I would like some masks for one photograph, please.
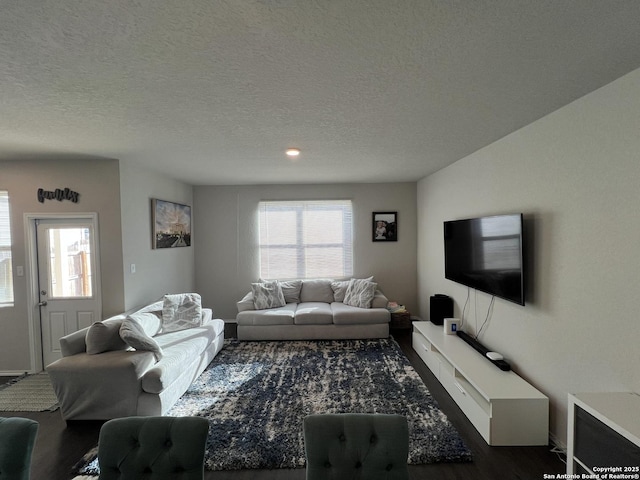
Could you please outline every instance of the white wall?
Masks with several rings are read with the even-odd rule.
[[[152,220],[151,199],[155,198],[183,204],[191,205],[193,214],[193,192],[191,186],[144,168],[137,167],[126,161],[120,161],[120,175],[122,214],[122,238],[125,303],[125,309],[130,309],[147,304],[167,293],[177,293],[195,291],[194,246],[163,249],[152,249]],[[131,264],[135,264],[136,273],[131,273]],[[194,229],[192,216],[192,235]]]
[[[203,186],[194,188],[195,223],[199,227],[194,242],[196,246],[196,288],[203,296],[203,303],[213,308],[217,317],[229,320],[235,318],[237,312],[235,302],[250,290],[250,283],[258,280],[259,274],[257,205],[260,200],[317,199],[352,199],[354,208],[354,277],[374,275],[380,287],[389,298],[405,304],[412,310],[417,309],[416,284],[416,183],[391,184],[280,185],[260,186]],[[373,211],[398,211],[398,242],[371,242]]]
[[[524,212],[527,231],[529,278],[527,305],[522,307],[497,299],[491,319],[480,340],[491,349],[504,353],[516,371],[549,396],[551,401],[551,431],[563,444],[566,440],[566,398],[568,392],[593,391],[640,391],[640,321],[637,317],[640,307],[640,69],[420,181],[418,185],[418,293],[423,317],[428,318],[428,297],[435,293],[446,293],[454,298],[458,317],[467,296],[467,288],[444,279],[442,221],[491,214]],[[467,325],[472,331],[479,327],[486,315],[490,297],[482,293],[472,293]]]
[[[0,161],[0,189],[9,191],[12,235],[12,257],[14,277],[14,307],[0,309],[0,373],[23,372],[32,369],[29,356],[30,348],[28,317],[29,309],[34,307],[27,302],[29,275],[17,277],[15,266],[26,266],[26,255],[24,213],[98,212],[103,315],[112,315],[122,311],[124,304],[124,291],[122,283],[122,240],[120,220],[119,169],[117,160],[82,160],[62,161],[45,160],[39,161]],[[43,203],[37,202],[37,189],[53,190],[66,187],[81,194],[78,202],[48,200]]]

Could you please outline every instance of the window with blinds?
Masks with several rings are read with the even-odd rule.
[[[332,200],[330,201],[262,201],[259,205],[260,278],[267,279],[318,278],[323,277],[334,278],[351,276],[353,272],[353,263],[352,202],[348,200]]]
[[[0,307],[12,306],[14,301],[13,294],[13,282],[11,253],[11,240],[9,202],[9,197],[7,191],[0,190]]]

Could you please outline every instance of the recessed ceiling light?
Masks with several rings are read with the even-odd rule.
[[[286,151],[286,155],[290,157],[295,157],[299,156],[301,152],[300,149],[296,148],[288,148]]]

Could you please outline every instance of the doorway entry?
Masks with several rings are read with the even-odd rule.
[[[28,221],[32,254],[30,269],[32,281],[33,326],[35,359],[36,370],[40,370],[61,357],[59,338],[86,327],[101,319],[102,307],[99,268],[99,257],[96,214],[84,214],[80,215],[36,215]]]

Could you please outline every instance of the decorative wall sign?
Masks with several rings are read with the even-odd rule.
[[[181,247],[187,247],[191,245],[191,206],[176,203],[157,199],[152,199],[152,208],[153,236],[152,247],[155,249]]]
[[[67,188],[61,189],[57,189],[54,191],[47,191],[40,187],[37,191],[37,197],[39,202],[43,204],[45,200],[54,200],[54,199],[59,201],[68,200],[74,203],[78,203],[80,194]]]
[[[397,212],[373,212],[372,217],[373,215],[372,228],[373,226],[372,240],[375,242],[397,241],[398,235]]]

